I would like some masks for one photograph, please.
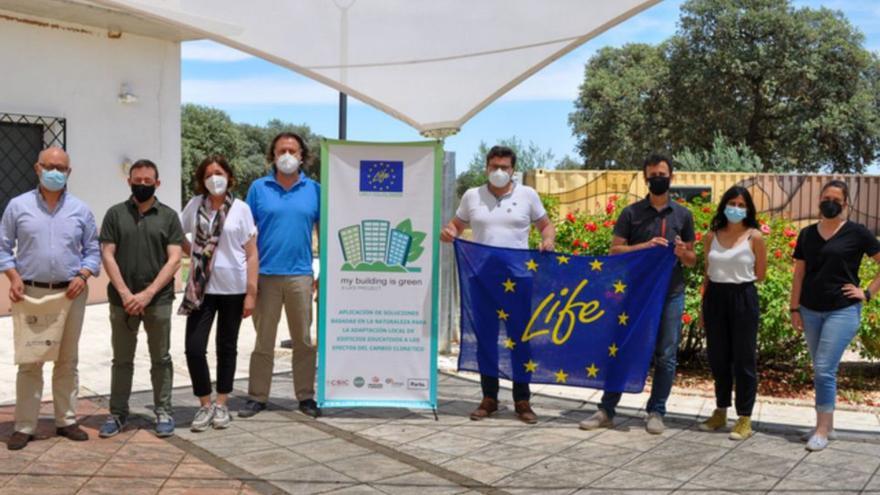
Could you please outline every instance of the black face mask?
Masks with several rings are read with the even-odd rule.
[[[137,202],[142,203],[148,200],[154,196],[156,187],[154,185],[149,185],[132,184],[131,187],[132,194],[137,201]]]
[[[826,218],[831,219],[835,218],[841,214],[843,207],[838,203],[832,200],[825,200],[820,203],[820,211],[822,215]]]
[[[658,196],[665,194],[669,190],[670,184],[670,178],[662,176],[656,176],[648,179],[649,187],[650,192],[655,195]]]

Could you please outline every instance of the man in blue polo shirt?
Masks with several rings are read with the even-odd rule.
[[[257,336],[250,362],[249,400],[239,412],[241,418],[251,417],[266,408],[272,380],[277,329],[283,307],[285,311],[293,349],[292,361],[295,392],[300,411],[312,417],[320,416],[320,412],[314,399],[315,392],[316,348],[311,338],[313,274],[312,265],[312,232],[319,219],[320,185],[302,173],[301,166],[309,157],[305,141],[297,134],[285,132],[276,136],[269,147],[267,158],[272,165],[271,173],[253,182],[245,199],[252,211],[258,232],[259,272],[257,305],[253,316]]]

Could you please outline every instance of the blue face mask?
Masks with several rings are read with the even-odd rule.
[[[41,173],[40,182],[43,187],[49,191],[54,192],[59,191],[65,187],[67,179],[67,174],[56,170],[45,170]]]
[[[746,218],[747,214],[746,208],[744,208],[733,206],[726,206],[724,212],[725,215],[728,221],[734,224],[737,224],[741,222]]]

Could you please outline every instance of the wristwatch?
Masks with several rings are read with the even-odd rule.
[[[88,278],[87,276],[82,273],[78,273],[76,276],[81,279],[85,282],[87,282]]]
[[[865,288],[863,292],[864,292],[866,302],[870,302],[872,296],[871,292],[869,288]]]

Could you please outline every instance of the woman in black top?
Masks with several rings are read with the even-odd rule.
[[[836,395],[836,377],[839,362],[845,350],[856,335],[860,324],[862,301],[868,301],[880,288],[880,276],[874,279],[867,288],[861,289],[858,275],[862,258],[866,255],[880,262],[880,241],[864,226],[847,220],[846,215],[849,204],[848,186],[844,182],[835,180],[826,184],[822,190],[820,203],[821,221],[801,230],[794,253],[795,268],[791,299],[792,324],[798,330],[803,330],[813,362],[817,418],[816,428],[808,434],[807,449],[813,451],[824,450],[833,431],[833,417]]]

